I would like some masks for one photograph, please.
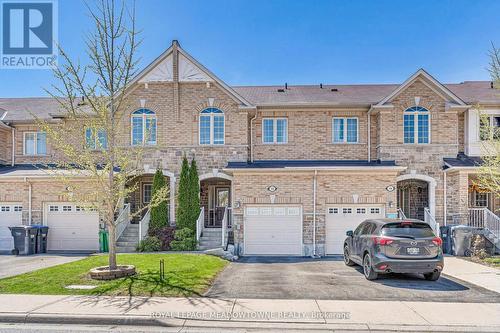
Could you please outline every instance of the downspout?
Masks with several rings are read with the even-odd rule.
[[[316,251],[316,207],[317,187],[317,170],[314,170],[313,183],[313,253],[312,257],[314,258],[318,257]]]
[[[447,175],[446,171],[444,171],[443,180],[443,194],[444,198],[443,211],[443,218],[444,224],[446,227],[447,223]]]
[[[11,166],[14,166],[15,164],[15,129],[16,128],[12,127],[12,145],[11,162]]]
[[[250,161],[252,164],[254,159],[253,156],[253,122],[257,117],[257,115],[256,115],[250,119]]]
[[[367,157],[369,163],[371,160],[371,115],[370,113],[372,109],[371,107],[368,111],[367,116],[367,144],[368,148]]]
[[[28,183],[28,220],[28,225],[31,225],[32,223],[32,184],[29,182],[28,182],[27,177],[24,177],[25,184],[26,183]]]

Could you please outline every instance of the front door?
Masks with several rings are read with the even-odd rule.
[[[210,221],[209,226],[212,227],[217,227],[217,228],[222,226],[222,221],[224,214],[225,208],[230,205],[230,187],[214,187],[213,195],[210,201],[211,205],[210,210]]]

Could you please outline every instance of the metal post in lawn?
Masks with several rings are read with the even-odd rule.
[[[163,281],[165,277],[164,266],[164,259],[160,259],[160,270],[159,272],[160,276],[160,280]]]

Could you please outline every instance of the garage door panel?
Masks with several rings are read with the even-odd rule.
[[[246,217],[244,230],[245,236],[245,255],[302,255],[302,216],[300,213],[300,206],[251,206],[246,208]]]
[[[340,205],[338,206],[327,209],[326,226],[326,254],[342,254],[344,241],[346,238],[346,231],[355,229],[362,222],[367,219],[384,218],[384,209],[383,205]]]
[[[48,242],[48,250],[55,251],[95,251],[99,249],[99,214],[94,211],[77,210],[74,204],[64,203],[49,203],[47,207],[46,223],[49,227]],[[65,206],[70,211],[63,211],[63,206]]]
[[[0,203],[0,251],[8,251],[12,250],[14,246],[13,241],[9,227],[22,225],[22,207],[20,203]]]

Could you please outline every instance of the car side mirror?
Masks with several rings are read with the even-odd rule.
[[[354,231],[350,230],[346,232],[346,236],[351,237],[353,236],[353,232]]]

